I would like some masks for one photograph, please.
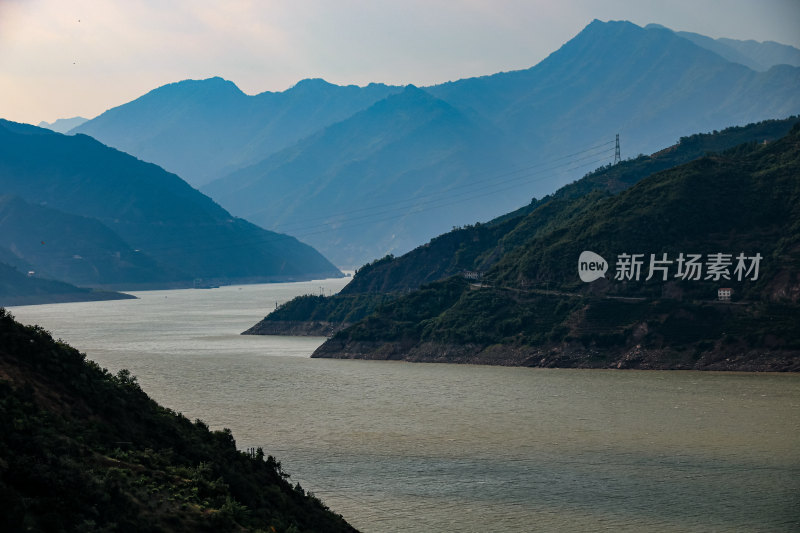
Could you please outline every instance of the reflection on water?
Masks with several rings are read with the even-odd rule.
[[[214,428],[231,427],[240,447],[261,446],[279,459],[296,480],[365,532],[424,531],[592,531],[600,529],[638,531],[798,531],[800,520],[800,375],[678,372],[555,370],[359,361],[312,360],[307,357],[324,339],[237,335],[294,294],[337,291],[347,280],[327,280],[297,284],[278,284],[199,290],[141,292],[139,300],[21,307],[11,309],[20,321],[40,324],[110,370],[129,368],[152,398],[192,418],[201,418]]]

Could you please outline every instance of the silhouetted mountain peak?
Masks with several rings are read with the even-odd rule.
[[[401,92],[388,96],[384,101],[393,104],[391,105],[408,104],[434,106],[451,109],[453,108],[447,102],[412,84],[408,84]],[[379,101],[376,105],[382,104]]]
[[[77,116],[75,117],[65,119],[61,118],[56,120],[52,123],[50,123],[43,121],[38,124],[38,127],[49,129],[58,133],[66,133],[71,130],[90,120],[83,117]]]
[[[660,55],[658,51],[666,52],[685,61],[690,57],[694,58],[699,54],[707,60],[722,63],[726,61],[710,51],[680,37],[671,30],[662,26],[643,28],[629,21],[612,21],[604,22],[595,20],[584,28],[579,34],[542,62],[563,59],[562,54],[569,52],[580,52],[585,60],[589,58],[596,60],[603,59],[602,64],[624,64],[628,57],[654,58]]]
[[[218,77],[196,80],[189,79],[164,85],[152,90],[129,103],[109,109],[91,121],[78,126],[71,131],[92,131],[91,126],[108,120],[112,121],[126,115],[135,108],[140,122],[143,118],[142,111],[149,120],[153,120],[160,115],[175,111],[176,106],[184,107],[196,105],[219,105],[224,102],[246,98],[245,94],[232,82]]]
[[[366,110],[362,114],[374,119],[381,117],[385,125],[387,120],[398,128],[400,124],[413,125],[417,127],[422,124],[432,125],[437,124],[442,125],[446,123],[459,124],[468,128],[470,120],[459,110],[447,102],[416,86],[409,84],[401,92],[389,95]]]
[[[631,32],[642,30],[641,27],[627,20],[612,20],[604,21],[599,19],[595,19],[585,27],[575,38],[579,38],[583,35],[588,35],[600,33],[605,33],[606,35],[609,31],[618,32],[626,31]]]
[[[202,98],[215,97],[213,98],[226,97],[240,97],[247,96],[232,82],[219,77],[213,77],[206,79],[198,80],[188,79],[162,86],[146,94],[141,98],[171,96]]]
[[[311,89],[315,90],[319,89],[324,88],[336,87],[336,85],[329,82],[321,78],[309,78],[298,81],[290,90],[297,90],[301,89],[306,90]]]
[[[233,82],[218,76],[215,76],[210,78],[196,80],[194,79],[188,79],[166,85],[165,87],[173,86],[188,89],[218,89],[232,90],[238,92],[242,92]]]
[[[198,186],[238,168],[253,164],[315,132],[366,108],[399,88],[375,84],[363,89],[356,86],[338,86],[321,79],[303,80],[290,89],[280,92],[265,92],[252,96],[247,95],[230,81],[216,77],[202,80],[187,80],[162,86],[132,101],[107,111],[98,117],[72,130],[92,135],[104,143],[157,164]]]

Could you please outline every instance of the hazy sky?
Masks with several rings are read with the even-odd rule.
[[[595,18],[602,20],[629,20],[641,26],[654,21],[674,29],[739,39],[771,40],[800,47],[800,0],[527,0],[223,0],[0,0],[0,118],[35,123],[80,115],[91,118],[109,108],[131,100],[160,85],[188,78],[199,79],[218,75],[235,82],[246,94],[285,90],[306,77],[321,77],[333,83],[365,85],[370,82],[424,85],[533,66],[570,39]]]

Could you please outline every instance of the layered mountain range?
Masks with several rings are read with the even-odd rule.
[[[88,119],[81,117],[71,117],[73,118],[62,119],[58,119],[51,123],[43,121],[38,124],[38,127],[48,129],[60,133],[66,133],[88,121]]]
[[[0,120],[0,240],[0,260],[37,277],[96,287],[136,288],[192,286],[198,278],[207,283],[261,281],[341,276],[340,272],[315,250],[292,237],[268,231],[232,215],[175,175],[104,145],[85,135],[68,136],[32,126]]]
[[[198,187],[235,169],[259,162],[268,155],[279,151],[331,124],[342,120],[401,89],[378,84],[362,88],[354,86],[340,87],[318,79],[304,80],[285,92],[267,92],[254,96],[245,95],[233,82],[217,77],[204,80],[187,80],[160,87],[131,102],[109,110],[97,117],[72,129],[72,133],[84,133],[118,149],[159,165]]]
[[[800,72],[792,48],[769,43],[709,39],[656,26],[642,28],[628,22],[594,22],[535,67],[421,88],[378,85],[341,87],[318,80],[306,80],[283,92],[246,96],[233,83],[217,78],[168,84],[73,129],[181,174],[232,212],[263,227],[296,235],[311,243],[340,266],[356,266],[388,253],[401,254],[451,227],[491,219],[557,189],[600,164],[614,160],[614,135],[620,133],[623,154],[650,153],[687,135],[770,118],[781,118],[800,112]]]
[[[785,45],[772,41],[759,42],[752,40],[743,41],[725,38],[713,39],[697,33],[680,31],[675,33],[681,37],[688,39],[698,45],[711,51],[732,62],[739,63],[757,71],[767,71],[773,66],[782,64],[794,66],[800,66],[800,50],[791,46]],[[655,24],[648,24],[645,28],[668,29],[663,26]]]

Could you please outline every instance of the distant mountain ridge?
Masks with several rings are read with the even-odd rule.
[[[603,22],[595,20],[564,46],[530,69],[456,81],[429,88],[430,92],[460,109],[469,109],[494,120],[529,142],[533,141],[552,150],[558,144],[579,146],[597,140],[599,131],[620,132],[627,154],[650,153],[684,135],[772,118],[781,118],[797,113],[798,99],[792,93],[800,84],[800,69],[779,69],[768,75],[746,69],[665,29],[645,29],[624,21]],[[777,84],[774,76],[786,78]]]
[[[73,118],[62,119],[58,119],[51,123],[43,121],[38,124],[38,127],[49,129],[58,133],[67,133],[71,130],[90,120],[83,117],[71,117]]]
[[[176,173],[193,185],[198,187],[239,167],[255,163],[328,125],[343,119],[400,89],[380,84],[372,84],[366,87],[337,86],[318,79],[303,80],[285,92],[267,92],[252,96],[245,95],[234,83],[217,77],[204,80],[187,80],[160,87],[131,102],[109,110],[88,122],[72,129],[71,133],[84,133],[112,146]]]
[[[651,152],[675,142],[681,135],[800,113],[800,68],[780,66],[762,74],[730,61],[665,29],[646,30],[628,22],[594,22],[560,49],[531,69],[457,81],[420,89],[459,113],[463,122],[458,136],[432,135],[416,145],[412,137],[375,153],[372,149],[374,138],[396,135],[394,116],[415,116],[418,111],[404,108],[420,101],[393,96],[325,131],[325,138],[308,139],[252,167],[245,168],[202,188],[233,212],[266,227],[309,231],[308,240],[340,265],[356,265],[388,253],[400,254],[452,227],[487,220],[520,206],[522,198],[540,197],[581,175],[578,169],[613,159],[613,145],[606,144],[606,151],[586,149],[612,140],[619,131],[626,153]],[[379,176],[398,206],[406,206],[409,216],[390,217],[381,212],[369,218],[365,207],[386,204],[379,191],[370,198],[359,195],[371,177]],[[378,106],[396,105],[396,110],[384,117],[383,134],[363,135],[359,121]],[[521,168],[532,168],[512,189],[503,178]],[[351,224],[344,223],[342,213],[354,213]],[[424,117],[420,117],[420,132],[424,132]],[[347,150],[331,150],[335,146],[348,146]],[[312,218],[318,228],[308,230]],[[253,208],[261,199],[263,208]],[[473,132],[463,131],[472,124]],[[291,165],[280,163],[291,158]]]
[[[700,34],[676,30],[675,34],[713,52],[730,61],[739,63],[757,71],[766,71],[774,66],[784,64],[794,66],[800,66],[800,49],[772,41],[758,42],[754,40],[737,40],[725,38],[713,39]],[[669,30],[663,26],[656,24],[648,24],[645,29],[659,28]]]
[[[445,205],[435,211],[419,209],[409,190],[429,204],[448,204],[451,195],[438,193],[449,189],[460,193],[461,187],[470,185],[468,178],[478,172],[490,174],[508,153],[493,135],[491,125],[481,124],[447,103],[414,86],[403,90],[279,153],[253,167],[249,167],[208,185],[202,190],[223,204],[233,206],[240,215],[265,227],[273,227],[289,233],[306,232],[311,225],[342,229],[308,236],[309,240],[322,243],[335,262],[344,265],[352,265],[380,250],[414,247],[419,235],[430,231],[450,209]],[[475,207],[472,216],[491,217],[495,210]]]
[[[688,134],[773,118],[783,118],[800,112],[800,67],[775,65],[763,72],[753,70],[666,28],[642,28],[625,21],[595,21],[550,56],[529,69],[460,80],[430,87],[338,87],[319,80],[305,80],[286,92],[247,96],[226,80],[186,81],[159,88],[134,101],[111,110],[73,131],[92,134],[102,141],[176,171],[194,183],[211,182],[202,187],[231,212],[264,227],[302,236],[340,266],[356,266],[388,253],[400,254],[456,225],[470,224],[508,212],[575,179],[604,159],[611,162],[614,149],[589,151],[621,134],[623,155],[650,153]],[[409,89],[425,92],[440,103],[428,109],[436,117],[446,104],[460,119],[459,131],[434,132],[445,124],[422,116],[421,96],[396,99]],[[363,184],[388,183],[392,193],[366,195],[358,188]],[[531,169],[512,191],[503,177],[520,169]],[[416,121],[418,127],[397,132],[398,118]],[[386,196],[406,213],[381,211]],[[359,129],[362,120],[371,121],[372,136]],[[379,113],[381,107],[395,107],[392,112]],[[536,173],[536,167],[549,167],[548,172]],[[568,157],[579,151],[587,156]],[[561,162],[553,171],[551,161]]]
[[[85,135],[66,136],[36,127],[0,120],[0,190],[20,198],[7,197],[2,204],[4,232],[0,244],[13,249],[19,257],[47,272],[68,277],[82,283],[120,286],[191,285],[196,278],[219,283],[235,281],[246,282],[341,276],[340,272],[315,250],[291,237],[265,230],[235,217],[177,177],[154,165],[107,147]],[[80,270],[91,263],[92,268]]]

